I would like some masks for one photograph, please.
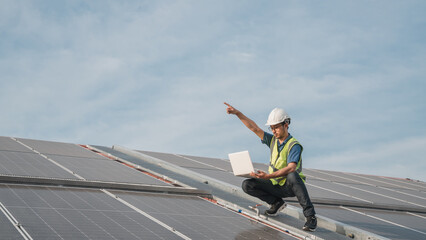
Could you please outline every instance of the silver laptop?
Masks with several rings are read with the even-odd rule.
[[[235,176],[237,176],[251,178],[250,173],[255,171],[254,170],[253,165],[248,151],[244,151],[240,152],[232,153],[228,154],[231,164],[232,169]]]

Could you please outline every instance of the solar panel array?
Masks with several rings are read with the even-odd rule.
[[[174,228],[192,239],[232,239],[236,238],[259,239],[288,239],[286,235],[269,227],[246,220],[242,220],[240,216],[230,211],[223,209],[218,209],[217,206],[199,198],[191,197],[183,197],[179,196],[169,197],[137,193],[115,193],[120,197],[135,206],[141,209],[146,209],[147,213],[167,224],[174,226]]]
[[[426,239],[426,186],[424,182],[402,179],[320,170],[304,168],[304,174],[308,177],[307,187],[319,215],[392,239]],[[205,158],[183,155],[159,153],[146,151],[139,152],[187,169],[233,185],[237,188],[241,186],[242,178],[233,176],[228,159]],[[256,164],[255,168],[264,170],[268,169],[266,164]],[[291,205],[298,207],[297,199],[289,199]],[[277,219],[285,219],[281,214]]]
[[[112,158],[108,158],[75,144],[23,139],[0,137],[0,199],[0,239],[202,239],[300,239],[296,236],[260,223],[205,199],[197,194],[188,194],[188,188],[178,187],[117,161]],[[177,192],[155,193],[142,188],[133,191],[90,187],[85,182],[92,184],[110,182],[144,185],[159,189],[172,188]],[[74,187],[54,184],[56,179],[83,183]],[[7,181],[8,177],[20,180],[13,182]]]
[[[109,158],[75,144],[4,137],[0,137],[0,239],[162,239],[293,239],[304,238],[295,233],[289,234],[266,225],[257,220],[247,218],[237,212],[206,200],[197,193],[166,193],[150,192],[138,184],[160,189],[165,187],[176,188],[171,182],[161,180],[130,166],[131,162],[144,168],[153,170],[155,174],[203,190],[211,191],[214,197],[244,207],[256,204],[253,200],[221,190],[220,183],[225,188],[230,186],[234,189],[240,189],[243,178],[233,176],[228,160],[184,155],[139,151],[143,154],[187,170],[183,173],[165,168],[162,164],[156,164],[107,147],[97,147],[114,156]],[[304,174],[308,177],[307,186],[320,219],[335,221],[391,239],[426,239],[426,184],[418,181],[312,169],[304,169]],[[272,224],[277,222],[300,229],[304,222],[300,216],[292,216],[293,212],[285,210],[282,214],[268,221]],[[347,237],[322,228],[321,223],[315,235],[319,239],[344,239]],[[136,190],[103,189],[105,185],[94,187],[89,184],[104,183],[131,184]],[[55,181],[48,179],[61,179],[65,181],[73,181],[73,187],[53,184]],[[204,176],[211,182],[196,182],[191,175]],[[287,202],[295,208],[301,208],[294,197]],[[265,170],[267,165],[255,163],[255,168]],[[123,164],[122,160],[129,161],[129,164]],[[217,180],[216,186],[211,184]]]

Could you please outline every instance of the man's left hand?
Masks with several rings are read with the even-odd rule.
[[[268,175],[266,172],[259,170],[255,173],[256,172],[251,172],[250,174],[252,177],[264,179],[269,179]]]

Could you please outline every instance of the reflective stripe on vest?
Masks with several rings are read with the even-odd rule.
[[[295,144],[299,144],[301,147],[303,152],[303,148],[298,141],[294,138],[293,137],[288,140],[281,152],[278,151],[278,146],[277,142],[278,140],[274,137],[273,137],[270,144],[271,154],[270,163],[268,171],[270,174],[279,170],[287,166],[287,159],[290,151]],[[286,177],[278,177],[280,178],[276,178],[270,179],[274,186],[278,184],[282,187],[284,185],[286,181]],[[302,179],[304,182],[306,178],[302,173],[302,160],[301,155],[297,165],[296,171]]]

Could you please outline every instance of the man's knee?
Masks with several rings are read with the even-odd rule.
[[[289,173],[286,177],[286,181],[289,181],[291,183],[295,183],[299,181],[300,179],[300,177],[298,173],[296,172],[291,172],[293,173]]]
[[[247,193],[249,191],[252,189],[253,189],[253,185],[251,181],[253,179],[247,179],[242,182],[242,187],[243,191]]]

